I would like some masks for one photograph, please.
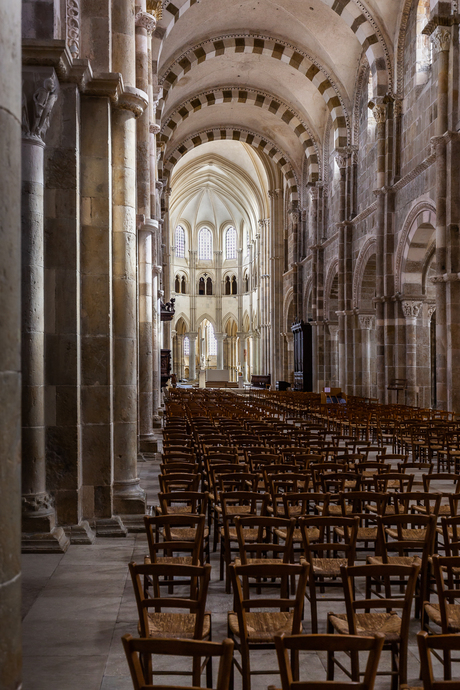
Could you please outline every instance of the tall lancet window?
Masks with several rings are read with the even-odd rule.
[[[177,258],[185,258],[185,233],[183,228],[181,225],[177,225],[175,232],[175,253]]]
[[[209,356],[213,356],[217,355],[217,342],[215,337],[213,325],[209,323],[207,329],[207,351]]]
[[[212,234],[209,228],[204,227],[199,231],[198,240],[198,258],[201,260],[212,260],[212,253],[213,249],[212,244]]]
[[[237,259],[237,250],[236,243],[237,239],[236,234],[236,229],[232,226],[227,230],[226,235],[226,259]]]

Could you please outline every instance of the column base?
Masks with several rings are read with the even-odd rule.
[[[144,516],[145,512],[141,515],[120,515],[123,524],[129,533],[144,533],[145,531]]]
[[[156,415],[152,419],[152,426],[154,429],[158,429],[161,428],[162,424],[162,422],[161,417]]]
[[[23,533],[21,547],[22,553],[65,553],[70,545],[70,541],[62,527],[56,527],[51,532],[33,533]]]
[[[139,486],[139,478],[124,482],[114,483],[113,504],[113,513],[118,516],[121,515],[144,515],[146,510],[146,495],[144,490]]]
[[[85,519],[77,525],[73,525],[64,528],[67,536],[69,537],[71,544],[80,545],[91,545],[95,542],[96,538],[96,534],[89,524]]]
[[[151,435],[147,436],[140,437],[140,444],[139,448],[141,453],[145,452],[150,453],[154,453],[158,452],[158,443],[156,439]]]
[[[127,536],[127,530],[119,516],[114,516],[110,518],[101,518],[95,520],[95,529],[97,537],[110,538],[122,538]]]

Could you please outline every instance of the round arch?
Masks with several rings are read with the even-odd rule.
[[[415,204],[407,216],[402,229],[395,256],[395,287],[396,293],[402,293],[405,283],[414,283],[418,282],[422,285],[423,262],[418,269],[417,266],[425,256],[436,228],[436,212],[434,202],[430,199],[424,199]]]

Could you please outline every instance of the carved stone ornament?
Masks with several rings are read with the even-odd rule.
[[[164,184],[165,183],[159,180],[158,180],[155,182],[155,186],[158,193],[161,194],[163,190]]]
[[[373,315],[368,315],[362,314],[364,315],[359,315],[359,320],[360,328],[363,330],[371,330],[375,328],[375,316]]]
[[[377,104],[373,106],[372,111],[375,120],[378,126],[379,125],[385,124],[386,120],[386,106],[383,104]]]
[[[80,51],[80,4],[79,0],[66,0],[66,42],[73,57],[78,59]]]
[[[123,91],[118,98],[117,106],[119,109],[132,111],[136,118],[140,116],[148,105],[148,95],[143,91],[135,87],[129,86],[125,86]]]
[[[36,67],[27,67],[23,71],[22,110],[22,132],[24,137],[43,142],[50,123],[50,118],[53,107],[58,97],[59,84],[55,72],[53,68]]]
[[[449,51],[451,43],[451,34],[449,29],[445,27],[438,26],[432,34],[431,39],[435,52],[437,53],[445,51]]]
[[[22,512],[26,514],[29,513],[43,513],[48,512],[52,509],[53,505],[53,501],[50,495],[46,493],[40,493],[38,494],[31,494],[22,496]]]
[[[339,169],[343,169],[346,167],[347,163],[348,155],[346,151],[342,150],[336,150],[334,153],[336,162],[339,168]]]
[[[403,301],[401,302],[403,313],[406,318],[417,318],[419,315],[422,308],[423,303],[418,301],[414,301]]]
[[[149,12],[137,11],[135,18],[135,26],[141,28],[145,28],[148,33],[152,33],[156,30],[157,20],[154,15],[147,13]]]
[[[147,11],[154,16],[157,22],[161,20],[162,18],[163,4],[163,0],[147,0]]]
[[[432,304],[434,305],[428,305],[427,311],[427,315],[429,321],[430,320],[436,310],[436,305]]]
[[[337,338],[338,334],[339,328],[338,324],[333,324],[329,323],[328,326],[329,332],[332,338]]]
[[[161,130],[161,126],[155,123],[150,123],[149,126],[149,132],[152,134],[158,134]]]

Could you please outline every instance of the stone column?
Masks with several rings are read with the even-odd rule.
[[[140,117],[147,104],[147,94],[135,87],[135,67],[134,2],[130,0],[121,4],[113,0],[112,27],[112,38],[113,70],[121,73],[125,84],[124,91],[119,97],[118,108],[112,113],[113,208],[113,304],[114,310],[113,329],[114,351],[114,511],[128,525],[132,516],[142,515],[145,511],[145,493],[140,487],[137,472],[137,408],[138,396],[137,373],[137,280],[136,189],[135,185],[136,165],[136,125],[135,116]]]
[[[339,372],[338,349],[338,345],[339,325],[329,323],[328,326],[330,337],[330,367],[331,371],[330,382],[328,385],[333,386],[339,386]]]
[[[171,267],[170,240],[169,213],[169,202],[172,191],[170,187],[165,187],[163,192],[164,198],[164,205],[162,241],[163,271],[163,279],[164,303],[169,302],[171,298],[171,276],[170,265]],[[163,323],[163,347],[166,349],[171,349],[171,323],[167,321]]]
[[[216,370],[224,370],[224,359],[223,354],[224,356],[223,345],[224,340],[226,337],[226,333],[215,333],[215,337],[217,342],[217,357]]]
[[[193,382],[196,378],[196,340],[198,333],[196,332],[188,332],[189,342],[189,380]]]
[[[268,361],[269,371],[271,375],[271,384],[273,390],[276,380],[280,380],[282,318],[283,304],[282,296],[283,292],[283,280],[282,276],[283,266],[282,262],[284,238],[284,219],[283,215],[284,201],[282,188],[269,191],[270,202],[270,233],[267,239],[269,246],[269,267],[268,272],[270,276],[269,285],[269,299],[270,347],[270,356]],[[290,209],[296,214],[297,209]]]
[[[431,38],[434,50],[437,56],[438,78],[436,135],[432,140],[432,145],[436,154],[436,294],[436,361],[437,405],[438,409],[448,409],[447,340],[447,305],[446,284],[442,278],[447,272],[447,161],[446,140],[444,136],[448,128],[448,87],[449,65],[449,51],[451,43],[451,34],[449,28],[438,26],[433,33]]]
[[[46,484],[45,443],[45,396],[44,309],[45,298],[44,278],[44,141],[53,107],[57,99],[58,81],[53,68],[29,67],[23,71],[22,127],[23,131],[22,154],[22,385],[22,431],[23,551],[65,551],[70,543],[62,528],[56,526],[55,511]]]
[[[136,172],[138,226],[139,299],[139,423],[140,449],[147,451],[156,448],[152,443],[154,410],[153,405],[153,322],[152,267],[152,236],[159,225],[152,221],[151,196],[151,159],[150,150],[151,146],[150,123],[152,116],[151,98],[148,106],[136,120],[136,139],[137,149]],[[136,64],[136,87],[151,96],[151,80],[149,78],[151,70],[150,47],[152,33],[156,26],[156,18],[146,11],[146,0],[139,0],[135,18]]]
[[[244,357],[245,339],[245,335],[242,331],[237,333],[238,341],[238,362],[237,366],[238,370],[242,372],[244,378]]]
[[[407,397],[406,404],[413,406],[418,405],[417,368],[417,318],[421,312],[422,306],[422,302],[410,300],[403,300],[401,304],[406,323],[406,368],[407,390]]]
[[[339,223],[338,227],[339,237],[339,242],[338,253],[339,257],[338,276],[338,339],[338,377],[339,385],[345,393],[347,380],[346,371],[346,317],[345,313],[346,307],[346,239],[346,227],[344,223],[345,217],[346,174],[347,158],[345,153],[339,149],[335,153],[336,162],[340,172],[339,187]]]
[[[362,392],[365,397],[371,397],[371,332],[375,327],[375,317],[371,315],[359,315],[359,323],[361,331],[362,370]]]
[[[0,661],[2,690],[15,690],[21,687],[21,560],[20,556],[21,528],[21,347],[21,223],[20,206],[21,170],[21,3],[0,0],[0,65],[0,154],[2,162],[2,171],[0,175],[0,273],[3,282],[0,291],[0,421],[0,483],[2,487],[0,506],[0,550],[2,563],[0,570]]]
[[[380,402],[384,403],[386,399],[385,348],[385,326],[384,311],[385,289],[384,281],[385,237],[385,142],[386,120],[386,107],[383,103],[373,106],[373,114],[377,124],[377,165],[376,188],[374,193],[377,197],[376,230],[376,338],[377,349],[376,358],[377,382],[377,394]]]

